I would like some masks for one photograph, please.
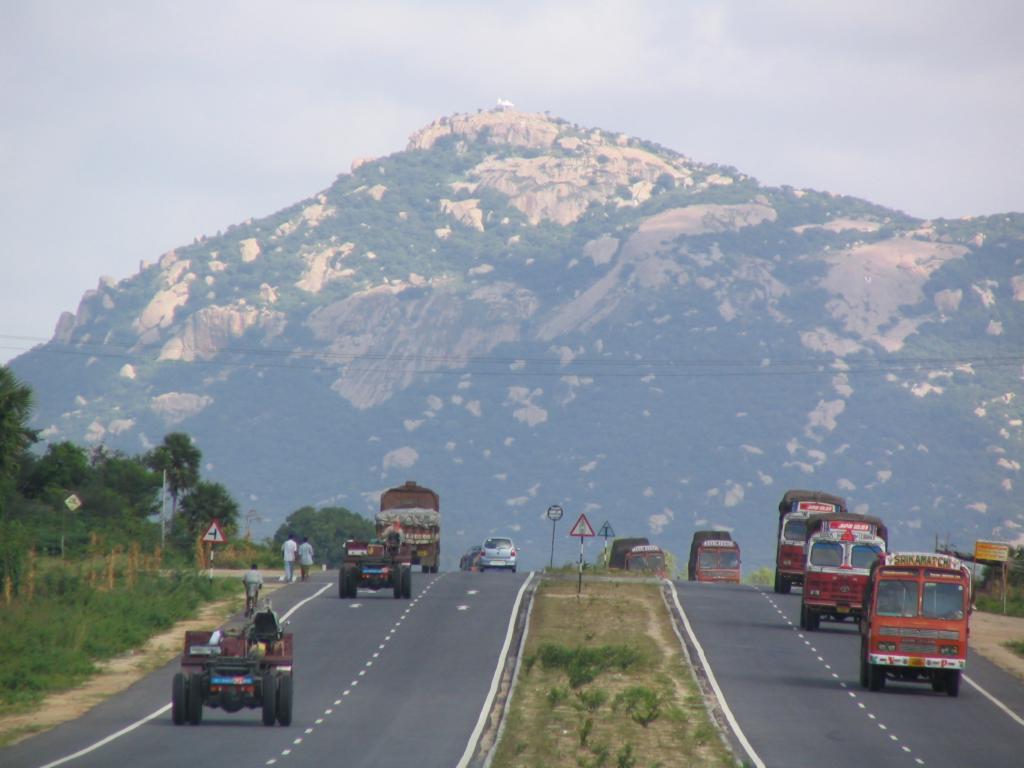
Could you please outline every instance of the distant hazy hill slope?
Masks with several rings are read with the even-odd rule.
[[[207,472],[276,523],[306,503],[340,502],[361,513],[373,509],[381,489],[411,478],[441,493],[447,563],[491,530],[514,533],[530,566],[546,561],[550,529],[541,516],[550,503],[561,502],[570,518],[585,510],[595,525],[608,518],[619,535],[646,534],[681,553],[696,526],[728,525],[744,547],[747,568],[769,562],[776,501],[787,487],[816,487],[845,494],[854,508],[886,517],[899,548],[931,548],[935,534],[968,548],[976,536],[1023,540],[1021,375],[1024,328],[1024,217],[1018,214],[929,223],[853,198],[806,190],[765,187],[734,169],[704,164],[648,142],[511,110],[445,117],[415,133],[405,151],[358,164],[326,190],[287,209],[176,249],[122,282],[104,280],[60,321],[53,341],[18,358],[12,366],[38,393],[37,425],[48,439],[70,439],[140,451],[173,429],[191,432],[210,464]]]

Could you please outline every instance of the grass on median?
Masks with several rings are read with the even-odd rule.
[[[681,765],[726,766],[735,764],[708,715],[686,663],[657,585],[611,582],[586,582],[581,599],[576,596],[576,582],[544,581],[537,590],[520,674],[504,731],[493,761],[493,768],[646,768]]]

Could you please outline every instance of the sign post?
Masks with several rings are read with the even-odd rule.
[[[983,540],[976,540],[974,561],[985,561],[1000,564],[1002,571],[1002,590],[1003,612],[1005,616],[1007,608],[1007,563],[1009,559],[1010,544],[1006,543]]]
[[[580,550],[578,568],[578,597],[581,593],[582,585],[583,562],[583,551],[584,539],[595,536],[594,530],[584,513],[582,512],[568,535],[578,537],[580,541]]]
[[[75,493],[71,493],[64,501],[65,508],[73,513],[79,509],[82,505],[80,498]],[[61,558],[63,561],[65,554],[65,513],[62,509],[62,520],[60,544]]]
[[[213,519],[203,536],[202,540],[207,548],[208,558],[210,569],[210,578],[213,579],[214,549],[213,545],[226,543],[227,539],[221,528],[218,520]]]
[[[563,508],[559,505],[551,505],[548,509],[546,513],[547,518],[552,521],[551,555],[549,564],[549,568],[553,568],[553,559],[555,536],[555,529],[557,521],[561,519],[564,513]]]
[[[597,535],[604,538],[604,545],[603,556],[606,567],[608,564],[607,543],[609,538],[614,537],[615,533],[607,519],[598,530]]]

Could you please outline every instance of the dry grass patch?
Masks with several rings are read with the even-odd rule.
[[[583,596],[576,598],[576,582],[544,581],[536,594],[521,670],[504,731],[493,761],[494,768],[647,768],[678,765],[727,766],[735,764],[710,720],[680,649],[657,585],[610,582],[585,583]]]

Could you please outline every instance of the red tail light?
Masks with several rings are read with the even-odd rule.
[[[511,551],[511,555],[512,557],[516,557],[516,550],[513,548]]]

